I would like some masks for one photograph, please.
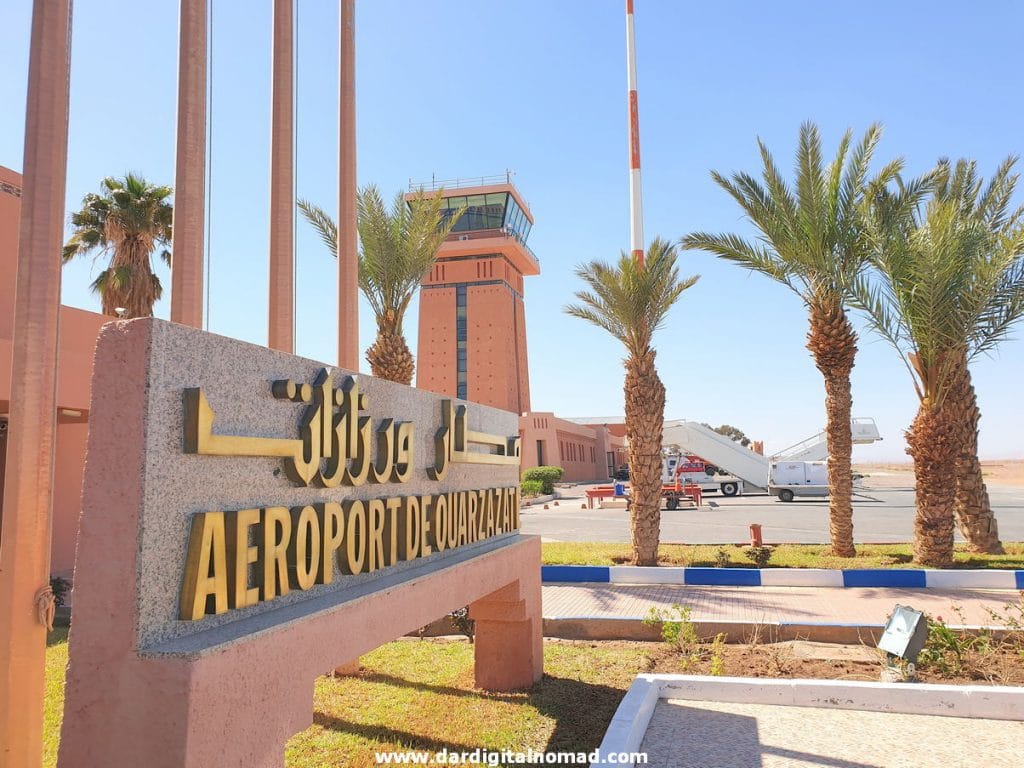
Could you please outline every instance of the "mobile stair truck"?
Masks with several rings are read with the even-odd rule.
[[[663,482],[675,483],[677,476],[682,483],[692,483],[700,486],[703,491],[718,491],[724,496],[734,496],[747,492],[766,492],[769,459],[699,423],[682,420],[673,420],[664,422],[662,443],[668,457],[663,466]],[[728,472],[728,476],[714,475],[708,464]]]
[[[827,476],[827,445],[826,434],[824,431],[770,457],[768,490],[770,495],[778,496],[783,502],[790,502],[796,497],[825,497],[830,494]],[[870,418],[859,417],[851,419],[851,434],[853,444],[869,444],[882,440],[874,420]]]
[[[796,496],[809,497],[826,497],[829,492],[826,461],[783,461],[771,462],[768,489],[770,495],[775,495],[784,502],[792,502]]]
[[[715,491],[725,496],[735,496],[743,492],[743,480],[731,475],[718,476],[715,466],[692,454],[676,453],[667,453],[663,458],[662,483],[667,488],[680,486],[687,487],[698,486],[703,493]],[[669,498],[670,505],[673,499]]]
[[[769,493],[789,502],[796,496],[826,496],[828,492],[827,478],[819,480],[817,464],[823,466],[827,455],[827,434],[823,431],[769,458],[759,454],[699,423],[682,420],[673,420],[664,422],[663,445],[667,457],[663,464],[663,484],[695,484],[705,491],[719,491],[724,497],[752,492]],[[853,444],[870,444],[882,439],[873,418],[853,418],[851,422]],[[713,475],[708,463],[731,474],[727,476]],[[788,482],[798,477],[800,482]]]

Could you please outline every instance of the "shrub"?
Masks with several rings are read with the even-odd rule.
[[[50,580],[50,584],[53,594],[55,607],[61,607],[65,605],[66,597],[71,588],[71,582],[61,577],[53,576]]]
[[[555,483],[561,480],[563,473],[562,467],[544,466],[540,466],[524,470],[522,477],[522,481],[539,481],[542,485],[542,494],[549,494],[553,493],[553,487]]]
[[[984,666],[978,663],[977,655],[984,656],[991,653],[992,645],[990,635],[983,630],[977,635],[950,628],[941,616],[933,618],[925,614],[928,630],[926,643],[918,657],[918,666],[932,671],[943,677],[954,677],[966,674],[974,678],[975,667]],[[951,608],[958,616],[961,622],[965,624],[962,610],[955,606]]]
[[[772,555],[772,548],[768,546],[758,546],[744,549],[744,553],[747,558],[757,565],[758,568],[764,568],[768,563]]]
[[[710,668],[710,675],[715,676],[723,676],[725,673],[725,664],[723,650],[726,638],[725,633],[718,633],[712,642]]]
[[[673,650],[681,655],[681,662],[683,671],[700,660],[702,655],[696,626],[691,619],[692,611],[688,606],[682,606],[675,604],[669,609],[661,610],[652,606],[643,623],[649,626],[660,626],[662,640]]]
[[[716,567],[721,568],[726,568],[730,566],[731,559],[729,553],[724,549],[719,548],[715,556]]]
[[[470,643],[473,643],[475,639],[475,621],[469,617],[468,606],[455,610],[447,616],[455,629],[467,637]]]
[[[543,489],[543,483],[538,480],[524,480],[521,484],[521,493],[523,497],[537,496],[542,495]]]

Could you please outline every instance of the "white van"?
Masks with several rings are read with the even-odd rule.
[[[778,496],[782,501],[789,502],[798,496],[811,497],[826,497],[829,493],[827,473],[827,461],[779,461],[770,463],[769,481],[768,488],[769,494]]]

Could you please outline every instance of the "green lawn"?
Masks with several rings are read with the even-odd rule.
[[[486,749],[591,751],[597,747],[615,710],[635,675],[648,667],[648,649],[638,644],[599,646],[588,643],[545,643],[545,677],[527,694],[489,694],[473,689],[473,647],[465,642],[402,640],[388,644],[362,657],[360,674],[351,677],[321,678],[316,682],[313,725],[289,741],[285,764],[291,768],[376,767],[374,752],[391,750],[470,751],[481,747]],[[55,632],[47,653],[47,696],[44,767],[55,766],[63,699],[67,648],[66,630]]]
[[[581,655],[579,645],[545,643],[545,678],[528,694],[489,694],[473,689],[473,647],[465,642],[441,643],[399,640],[362,657],[362,672],[356,677],[336,679],[322,678],[316,683],[314,725],[291,740],[286,753],[287,766],[375,766],[373,751],[393,750],[468,751],[484,749],[589,751],[596,748],[626,689],[644,665],[643,649],[589,648]]]
[[[67,628],[55,628],[48,637],[46,657],[46,696],[44,714],[44,766],[55,766],[56,763],[64,701],[64,680],[68,657]]]
[[[831,556],[828,545],[809,545],[785,544],[775,547],[767,567],[846,569],[867,568],[914,568],[910,544],[890,544],[858,545],[856,558],[842,558]],[[542,545],[544,563],[554,565],[588,564],[593,565],[615,565],[628,564],[630,557],[630,546],[626,544],[568,542],[547,542]],[[723,551],[729,556],[729,567],[755,567],[744,554],[745,547],[733,545],[696,545],[662,544],[659,550],[659,564],[669,566],[716,566],[718,551]],[[954,568],[974,569],[979,568],[1024,569],[1024,543],[1004,543],[1006,555],[981,555],[965,551],[961,545],[956,548]]]

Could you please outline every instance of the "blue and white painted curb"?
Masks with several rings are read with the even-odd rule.
[[[752,586],[847,587],[1024,590],[1024,570],[936,570],[914,569],[863,569],[841,570],[785,568],[763,569],[741,568],[544,565],[542,569],[542,582],[547,583],[674,584],[679,585]]]

